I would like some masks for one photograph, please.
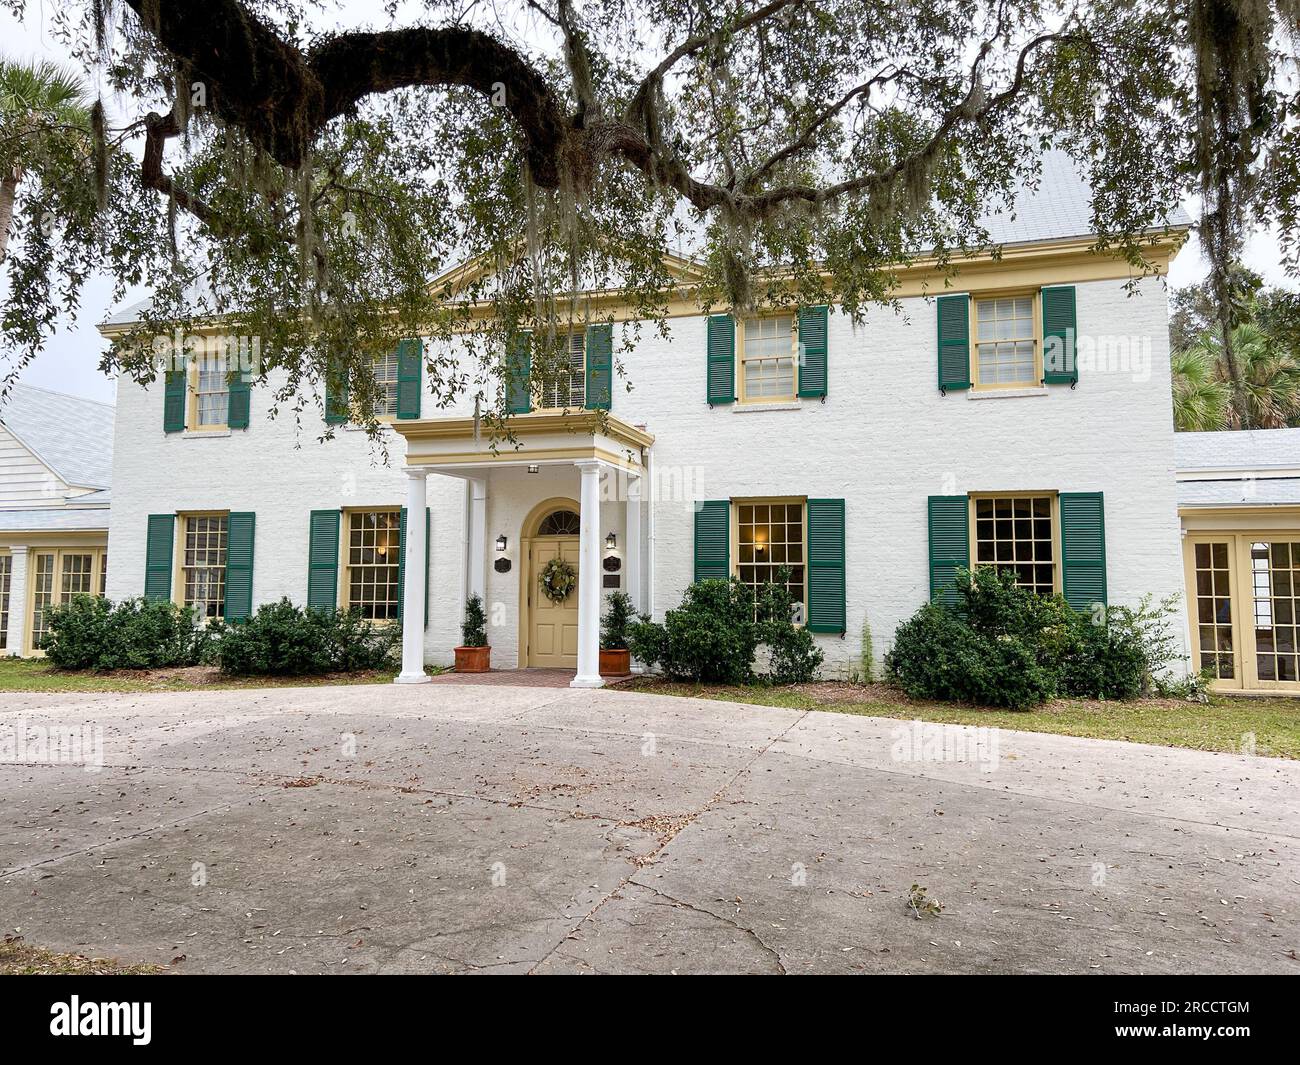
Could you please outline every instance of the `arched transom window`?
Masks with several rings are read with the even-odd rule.
[[[551,512],[543,519],[538,530],[538,536],[557,536],[578,535],[580,531],[580,522],[579,515],[571,510],[562,509]]]

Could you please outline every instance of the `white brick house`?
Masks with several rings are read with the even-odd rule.
[[[685,297],[673,306],[666,340],[647,330],[631,352],[621,350],[622,317],[614,307],[614,337],[595,329],[575,341],[574,395],[531,398],[513,421],[522,448],[494,454],[474,435],[470,409],[434,410],[415,344],[406,343],[383,368],[394,394],[387,466],[373,454],[365,434],[343,427],[326,443],[310,411],[302,428],[266,417],[268,388],[226,394],[221,380],[176,379],[147,388],[119,385],[108,595],[116,598],[150,592],[233,616],[280,596],[321,605],[358,605],[377,617],[405,616],[404,680],[419,680],[425,663],[449,663],[467,591],[484,594],[494,668],[565,666],[579,685],[596,684],[595,625],[604,587],[624,587],[641,609],[661,618],[695,577],[733,574],[757,583],[786,564],[832,675],[859,670],[866,626],[879,662],[897,626],[934,593],[943,594],[959,564],[1015,561],[1023,581],[1064,592],[1078,608],[1182,591],[1168,362],[1167,301],[1161,277],[1136,280],[1124,261],[1090,252],[1088,190],[1056,166],[1041,191],[989,226],[1004,251],[965,261],[953,286],[922,263],[900,274],[901,312],[875,307],[859,327],[831,308],[768,314],[740,321],[703,315],[690,298],[690,264],[680,263]],[[539,566],[555,554],[574,560],[579,587],[559,608],[541,599],[536,583]],[[606,387],[604,354],[611,340],[626,376],[615,376],[604,426],[575,399]],[[1163,273],[1182,236],[1181,222],[1149,252]],[[125,311],[103,327],[107,335],[133,316]],[[404,520],[428,507],[426,567],[425,522]]]

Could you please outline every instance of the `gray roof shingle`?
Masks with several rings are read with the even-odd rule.
[[[15,383],[0,403],[0,422],[62,480],[72,486],[104,489],[111,485],[115,409],[113,405]]]

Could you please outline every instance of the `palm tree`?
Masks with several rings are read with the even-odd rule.
[[[1188,346],[1171,354],[1175,428],[1181,431],[1210,431],[1222,429],[1257,429],[1280,428],[1300,422],[1300,360],[1283,344],[1251,322],[1235,326],[1231,335],[1240,381],[1239,391],[1232,387],[1217,326],[1205,330]]]
[[[19,186],[29,169],[39,164],[51,138],[71,136],[86,140],[91,134],[90,102],[86,89],[75,73],[49,61],[29,62],[0,59],[0,175],[0,262],[5,258],[10,235],[15,200]]]
[[[1189,347],[1174,351],[1171,356],[1171,366],[1175,428],[1179,431],[1217,431],[1225,428],[1231,390],[1219,376],[1217,354],[1206,344],[1198,342]]]

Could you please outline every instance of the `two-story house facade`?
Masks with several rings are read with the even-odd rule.
[[[1140,277],[1122,259],[1090,251],[1088,189],[1058,166],[1043,189],[988,226],[1001,251],[964,259],[954,280],[922,260],[899,272],[898,307],[872,308],[860,324],[831,307],[779,308],[750,315],[705,314],[691,297],[690,263],[674,263],[682,283],[663,338],[648,330],[629,348],[624,310],[594,295],[590,303],[614,319],[576,332],[570,341],[574,373],[544,391],[531,386],[521,358],[504,396],[519,446],[493,449],[467,407],[434,410],[419,339],[400,341],[375,370],[388,393],[387,463],[362,432],[340,424],[331,440],[318,441],[325,425],[267,416],[269,387],[230,385],[223,374],[175,373],[149,387],[119,386],[108,594],[166,596],[233,620],[280,596],[322,607],[357,606],[368,616],[404,626],[403,681],[422,680],[425,664],[450,662],[467,593],[484,597],[495,668],[572,668],[575,685],[596,685],[597,620],[606,590],[627,590],[639,610],[660,618],[695,578],[734,576],[753,586],[784,576],[834,675],[858,672],[867,641],[879,662],[897,626],[933,595],[949,595],[958,568],[999,564],[1039,591],[1063,593],[1079,610],[1182,591],[1183,581],[1175,484],[1164,273],[1186,225],[1165,229],[1148,251],[1156,272]],[[561,603],[539,593],[539,574],[555,556],[573,562],[578,588]],[[128,310],[102,327],[109,336],[134,316]]]

